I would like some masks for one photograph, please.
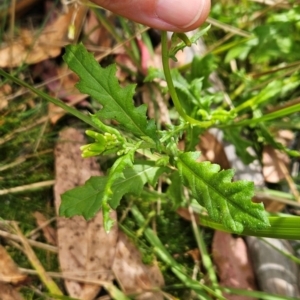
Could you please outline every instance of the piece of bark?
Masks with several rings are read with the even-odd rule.
[[[100,212],[92,219],[88,222],[81,216],[77,216],[69,218],[58,217],[57,226],[57,232],[59,252],[59,261],[63,274],[81,277],[86,279],[107,281],[113,279],[113,275],[111,270],[114,257],[117,240],[118,231],[116,222],[108,235],[103,228],[102,212]],[[79,131],[73,128],[69,128],[62,131],[55,149],[56,182],[54,187],[55,195],[55,202],[57,213],[61,202],[60,195],[65,192],[77,186],[83,185],[91,176],[101,175],[99,166],[94,158],[88,158],[82,159],[79,147],[86,143],[83,134]],[[70,296],[85,300],[91,300],[97,295],[101,288],[100,286],[93,284],[82,283],[65,279],[65,284]],[[111,218],[116,219],[116,212],[111,212]]]
[[[298,265],[290,259],[286,257],[265,242],[261,239],[254,237],[247,237],[246,239],[251,257],[254,264],[254,268],[259,285],[261,290],[265,292],[277,295],[293,297],[300,297],[299,286],[298,287],[299,280]],[[265,238],[266,241],[276,247],[283,251],[293,254],[293,249],[287,241],[277,239]]]
[[[116,253],[113,265],[113,272],[121,287],[123,292],[127,294],[140,294],[134,299],[141,300],[162,300],[163,298],[162,293],[146,291],[144,290],[158,289],[164,285],[164,279],[157,265],[149,266],[143,264],[140,252],[124,233],[120,231],[117,246]]]

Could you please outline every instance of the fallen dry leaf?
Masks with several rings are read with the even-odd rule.
[[[27,276],[19,271],[18,267],[7,252],[4,247],[0,245],[0,282],[3,282],[17,284],[26,280]],[[0,295],[0,300],[1,298],[1,293]]]
[[[292,131],[288,130],[279,130],[276,134],[276,141],[283,144],[284,146],[289,147],[294,140],[295,139],[295,135]]]
[[[83,106],[88,104],[84,100],[88,95],[80,93],[75,86],[78,81],[78,76],[70,71],[66,66],[61,67],[57,67],[53,61],[49,60],[46,60],[36,65],[35,69],[35,73],[38,73],[46,83],[46,85],[50,92],[55,98],[59,98],[64,101],[68,103],[68,105],[73,106],[79,103]],[[65,110],[49,102],[48,106],[48,110],[49,118],[52,124],[56,124],[58,120],[66,114]],[[53,78],[57,78],[54,81]]]
[[[193,260],[195,264],[199,264],[199,263],[201,259],[201,257],[200,252],[198,248],[194,248],[196,249],[192,249],[186,252],[186,254],[190,256]]]
[[[160,292],[145,292],[145,290],[158,289],[164,285],[164,279],[159,269],[156,265],[150,266],[144,265],[140,253],[136,247],[123,232],[119,232],[118,242],[112,269],[116,278],[123,290],[126,294],[140,294],[134,299],[143,300],[159,300],[164,298]]]
[[[212,252],[213,260],[217,268],[220,281],[220,285],[225,287],[252,290],[256,290],[255,282],[255,278],[252,266],[248,256],[246,244],[242,238],[233,238],[230,234],[219,231],[215,231],[212,246]],[[257,299],[248,296],[236,295],[223,295],[229,300],[246,300]]]
[[[111,35],[107,30],[101,23],[95,13],[91,10],[88,15],[85,22],[84,21],[84,26],[83,33],[85,34],[85,38],[84,43],[87,48],[94,52],[105,51],[111,48],[113,40]],[[106,17],[109,18],[109,16]]]
[[[57,227],[59,254],[59,261],[63,274],[94,280],[102,280],[107,281],[113,279],[113,275],[111,270],[115,253],[118,233],[116,224],[107,235],[103,227],[102,213],[99,212],[92,220],[86,221],[82,216],[76,216],[68,219],[60,217],[58,218]],[[86,143],[83,134],[75,129],[70,128],[63,130],[60,134],[59,141],[56,146],[55,153],[56,183],[54,188],[55,194],[55,203],[57,212],[61,202],[60,195],[66,191],[77,186],[82,185],[92,176],[101,175],[99,166],[94,158],[82,159],[79,147]],[[91,300],[97,295],[101,287],[97,285],[77,282],[69,280],[65,280],[65,284],[70,296],[85,300]],[[116,220],[116,213],[112,211],[111,217]]]
[[[180,207],[182,208],[178,208],[176,212],[180,216],[184,219],[188,221],[191,221],[191,216],[188,209],[186,208]],[[198,225],[199,225],[199,215],[195,213],[194,214],[195,220]]]
[[[48,225],[45,226],[45,222],[46,224],[48,220],[47,219],[42,213],[36,211],[36,212],[33,213],[34,218],[35,217],[37,225],[42,229],[44,236],[46,240],[49,244],[55,245],[57,244],[56,237],[56,230],[52,227]]]
[[[262,193],[260,194],[256,192],[255,196],[252,199],[253,202],[260,203],[262,202],[263,203],[266,210],[266,211],[274,213],[277,212],[281,212],[284,208],[286,205],[285,203],[278,201],[275,199],[269,199],[273,197],[267,196],[266,196]]]
[[[33,73],[34,77],[37,77],[42,79],[50,92],[51,95],[57,98],[59,98],[68,102],[74,100],[73,95],[80,96],[80,92],[76,89],[75,84],[78,82],[79,78],[76,74],[70,71],[66,65],[59,67],[56,62],[50,59],[47,59],[35,65],[33,69]]]
[[[263,156],[262,160],[263,164],[263,174],[266,182],[275,183],[277,183],[282,180],[286,178],[284,170],[289,164],[289,160],[288,155],[275,149],[271,146],[269,145],[265,145],[263,151]]]
[[[117,69],[116,76],[121,83],[125,81],[129,76],[130,72],[132,74],[137,74],[138,69],[137,66],[127,54],[124,48],[124,53],[120,53],[116,54],[115,59],[115,63],[116,63],[118,67]],[[134,77],[133,80],[135,80]]]
[[[22,300],[24,299],[15,288],[11,285],[6,283],[0,282],[0,300]]]
[[[24,64],[34,64],[49,58],[55,57],[59,55],[63,46],[69,43],[67,36],[70,24],[72,24],[72,18],[76,16],[74,25],[78,32],[83,18],[83,16],[88,8],[82,5],[78,7],[73,6],[73,7],[69,9],[68,13],[60,15],[53,23],[49,24],[40,32],[39,30],[35,32],[25,29],[20,30],[20,36],[13,41],[5,44],[0,49],[0,67],[5,68],[10,67],[16,67]]]
[[[263,156],[262,160],[263,164],[263,174],[266,182],[277,183],[284,179],[287,183],[289,187],[291,192],[297,201],[300,202],[300,194],[294,181],[290,174],[289,167],[290,163],[290,159],[286,153],[272,148],[270,145],[266,145],[263,150]],[[287,131],[280,131],[280,133],[277,133],[277,140],[281,141],[285,145],[290,144],[290,138],[293,136]]]
[[[228,160],[223,146],[217,139],[214,135],[207,131],[205,133],[201,135],[200,139],[199,148],[200,149],[202,154],[205,158],[205,160],[209,160],[213,163],[218,164],[223,168],[221,169],[228,169],[230,168],[230,164]]]

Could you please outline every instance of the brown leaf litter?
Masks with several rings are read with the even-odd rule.
[[[22,300],[23,298],[16,289],[13,285],[22,283],[27,280],[27,275],[23,274],[7,252],[4,247],[0,245],[0,300]]]
[[[7,252],[4,247],[0,245],[0,282],[2,282],[16,284],[20,283],[26,280],[27,276],[19,271],[18,267]]]
[[[5,68],[11,68],[20,66],[23,64],[35,64],[46,59],[56,57],[61,54],[61,48],[70,42],[68,36],[69,26],[74,22],[74,26],[77,31],[81,28],[81,24],[87,9],[84,5],[72,6],[68,12],[57,17],[55,21],[50,24],[46,25],[42,31],[38,30],[34,31],[26,29],[21,29],[18,37],[12,41],[7,41],[0,49],[0,67]]]

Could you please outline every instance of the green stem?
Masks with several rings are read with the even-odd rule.
[[[74,108],[67,105],[63,102],[58,99],[54,98],[19,79],[7,73],[1,69],[0,70],[0,75],[1,75],[19,85],[28,89],[37,95],[46,100],[60,107],[65,111],[76,117],[84,122],[89,125],[98,130],[102,130],[94,123],[90,117],[82,113]]]
[[[189,212],[190,212],[192,228],[194,233],[197,244],[201,254],[202,260],[203,265],[207,271],[208,276],[216,293],[220,296],[222,296],[222,293],[219,288],[216,273],[214,269],[212,261],[207,249],[203,236],[202,232],[200,232],[200,229],[197,224],[191,207],[189,205]]]
[[[206,128],[212,125],[212,122],[208,121],[206,122],[202,122],[195,119],[187,115],[183,109],[181,105],[174,86],[170,70],[169,63],[168,46],[167,33],[166,31],[162,31],[161,35],[162,53],[162,60],[163,68],[170,95],[172,99],[176,109],[181,117],[187,122],[188,122],[193,125],[196,125],[203,128]]]
[[[230,124],[224,124],[218,125],[218,128],[234,127],[249,126],[254,126],[258,124],[263,122],[272,121],[276,119],[282,118],[288,115],[290,115],[299,111],[300,109],[300,105],[298,102],[297,104],[284,108],[280,109],[280,110],[269,113],[257,118],[247,119]]]

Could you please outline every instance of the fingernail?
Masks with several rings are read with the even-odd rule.
[[[194,24],[198,20],[202,13],[204,6],[204,0],[157,0],[156,11],[158,18],[171,25],[182,28],[186,28]]]

